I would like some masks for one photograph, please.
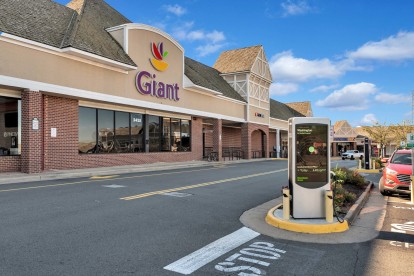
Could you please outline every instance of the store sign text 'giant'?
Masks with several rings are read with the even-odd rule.
[[[159,98],[172,99],[170,100],[179,101],[178,91],[179,93],[179,87],[177,83],[173,84],[167,84],[163,82],[156,80],[156,75],[150,73],[146,71],[142,71],[137,74],[136,79],[136,87],[139,92],[144,95],[150,95]]]

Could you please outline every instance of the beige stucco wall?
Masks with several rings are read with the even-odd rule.
[[[270,123],[269,128],[274,129],[288,130],[288,122],[286,121],[277,120],[272,118],[270,118]]]
[[[266,126],[269,122],[269,114],[270,116],[269,110],[267,110],[253,106],[250,106],[249,109],[249,122],[262,124],[266,124]],[[259,113],[264,115],[264,118],[259,117],[255,116],[255,113]]]
[[[6,42],[0,40],[0,58],[1,62],[0,75],[8,76],[17,78],[85,90],[102,94],[104,100],[104,95],[111,95],[165,105],[219,114],[244,120],[245,112],[245,105],[220,99],[216,97],[183,89],[184,58],[183,53],[176,45],[160,34],[146,30],[137,30],[131,29],[129,33],[129,55],[137,65],[138,69],[133,71],[123,72],[82,62],[77,59],[68,58],[61,54],[56,55],[46,51],[42,51]],[[143,70],[156,75],[155,81],[170,84],[179,84],[179,101],[143,95],[137,91],[135,83],[136,74]],[[170,52],[164,60],[170,65],[165,72],[156,71],[149,62],[152,54],[150,46],[152,42],[164,42],[164,51]],[[117,38],[121,40],[121,32],[117,33]]]

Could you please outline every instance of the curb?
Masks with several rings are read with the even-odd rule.
[[[337,223],[317,224],[306,224],[289,221],[284,221],[286,220],[279,219],[274,216],[274,211],[282,206],[282,204],[280,204],[275,207],[269,210],[266,216],[266,222],[271,225],[285,230],[296,232],[314,234],[323,234],[343,232],[348,231],[349,227],[347,220],[342,223],[336,222]]]
[[[374,185],[373,186],[373,182],[370,181],[370,183],[362,194],[354,204],[352,205],[344,219],[345,220],[351,225],[353,224],[356,218],[365,204],[369,197],[369,195]]]
[[[317,234],[322,234],[343,232],[347,231],[354,222],[363,207],[368,199],[370,194],[370,192],[373,187],[373,183],[371,182],[355,203],[352,205],[344,219],[344,223],[340,223],[312,224],[307,224],[288,221],[274,217],[274,211],[280,208],[284,204],[280,204],[270,209],[267,213],[265,220],[269,225],[286,230],[296,232],[302,233]]]

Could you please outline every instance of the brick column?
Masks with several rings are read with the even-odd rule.
[[[242,138],[241,141],[242,145],[241,145],[244,156],[242,157],[245,159],[251,159],[251,152],[252,148],[251,143],[251,132],[249,129],[249,123],[243,123],[241,129],[241,134]]]
[[[213,151],[216,151],[218,154],[218,160],[222,160],[222,120],[220,119],[213,119]]]
[[[21,171],[25,173],[37,173],[41,172],[43,163],[42,149],[43,115],[42,94],[38,91],[32,91],[24,90],[21,95],[21,108],[22,112],[21,119],[21,139],[22,143],[21,158]],[[37,118],[39,123],[37,131],[32,129],[32,123],[34,118]]]

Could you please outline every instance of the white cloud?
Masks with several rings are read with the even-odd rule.
[[[270,95],[273,96],[278,95],[278,96],[290,94],[296,92],[298,89],[298,85],[294,83],[281,83],[277,82],[279,83],[272,83],[270,87]]]
[[[369,42],[365,44],[361,47],[355,51],[348,53],[348,56],[353,59],[369,59],[373,60],[394,61],[399,61],[407,59],[414,59],[414,32],[401,32],[394,36],[391,36],[387,38],[377,42]]]
[[[211,32],[206,34],[206,38],[214,43],[220,42],[225,40],[226,38],[223,32],[220,32],[215,30]]]
[[[333,63],[328,59],[309,60],[294,57],[291,51],[285,51],[273,56],[270,60],[269,64],[272,75],[277,81],[304,82],[313,79],[332,79],[340,76],[345,72],[342,64],[338,65]]]
[[[182,24],[173,28],[172,33],[172,34],[175,38],[179,40],[183,40],[187,39],[188,34],[192,28],[194,24],[193,20],[188,22],[185,22]]]
[[[339,86],[336,84],[332,85],[322,85],[314,88],[309,91],[311,92],[325,92],[329,90],[337,88]]]
[[[381,93],[380,93],[374,97],[377,102],[393,104],[403,103],[407,103],[411,100],[409,96],[408,95],[400,94]]]
[[[207,33],[201,30],[197,30],[193,31],[190,31],[182,38],[191,41],[200,40],[204,40],[213,43],[217,43],[225,40],[226,38],[223,32],[220,32],[215,30],[211,32],[207,32]]]
[[[218,31],[214,30],[210,32],[206,32],[202,30],[192,30],[195,22],[186,22],[180,26],[174,28],[172,34],[177,40],[194,42],[205,43],[196,47],[196,51],[201,58],[205,56],[216,52],[223,48],[226,44],[225,42],[226,38],[223,32]]]
[[[313,10],[312,9],[309,5],[308,5],[306,1],[297,1],[289,0],[284,2],[283,3],[282,1],[281,6],[283,10],[283,16],[287,17],[288,16],[296,15],[305,14]]]
[[[362,82],[360,83],[348,85],[339,90],[336,90],[324,99],[316,102],[316,106],[323,107],[332,108],[336,108],[340,110],[362,110],[367,109],[369,104],[371,101],[370,97],[374,95],[377,91],[375,84]]]
[[[171,13],[177,16],[180,16],[186,13],[187,11],[186,9],[177,4],[173,5],[165,5],[164,8],[167,12]]]
[[[370,113],[365,115],[364,116],[361,121],[362,124],[367,125],[372,125],[376,122],[378,122],[378,121],[374,114]]]
[[[218,51],[223,48],[226,44],[209,44],[210,43],[200,46],[197,47],[196,50],[199,56],[202,57],[206,56],[212,53],[214,53]]]

